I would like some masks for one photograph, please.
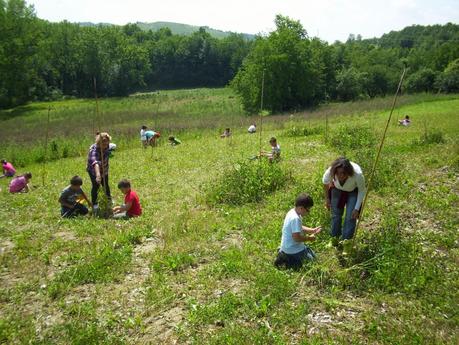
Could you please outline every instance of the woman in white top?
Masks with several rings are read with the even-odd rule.
[[[356,223],[366,190],[364,177],[360,166],[341,156],[333,162],[323,175],[323,180],[326,203],[326,207],[331,211],[332,218],[331,231],[331,235],[333,238],[333,244],[337,245],[340,237],[344,240],[352,239],[354,235]],[[346,209],[343,227],[342,223],[342,217],[344,213],[344,207]]]

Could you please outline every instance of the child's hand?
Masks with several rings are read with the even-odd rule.
[[[317,234],[321,232],[322,229],[320,225],[319,227],[314,228],[313,230],[314,230],[313,234]]]
[[[115,214],[120,212],[120,208],[121,210],[120,206],[115,206],[114,208],[113,206],[113,211]]]

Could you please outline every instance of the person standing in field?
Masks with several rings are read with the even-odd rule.
[[[352,244],[350,241],[354,235],[357,220],[359,216],[361,207],[366,191],[365,180],[360,166],[344,157],[340,157],[334,161],[331,165],[325,172],[322,179],[325,194],[326,206],[331,212],[331,234],[332,238],[331,243],[335,247],[339,245],[341,236],[343,241],[343,254],[348,254]],[[343,214],[345,214],[344,221],[344,226],[342,221]]]
[[[288,268],[298,269],[302,266],[304,261],[309,260],[314,260],[316,256],[312,249],[305,245],[304,242],[311,242],[315,241],[315,235],[321,231],[321,227],[311,228],[302,225],[302,217],[308,214],[313,205],[313,200],[308,194],[301,194],[296,198],[295,207],[288,212],[284,220],[282,231],[281,245],[278,254],[274,263],[276,267],[280,268],[284,266]]]
[[[143,147],[146,148],[148,144],[147,142],[147,138],[145,134],[147,130],[147,126],[143,125],[141,128],[140,132],[140,136]]]
[[[91,145],[88,153],[87,166],[87,171],[91,180],[92,185],[91,194],[91,201],[94,208],[97,208],[98,191],[101,184],[108,199],[111,200],[111,196],[109,184],[109,162],[110,152],[109,147],[111,139],[109,134],[104,132],[97,135],[95,144]]]
[[[0,178],[7,177],[14,177],[16,171],[12,164],[4,159],[0,162],[2,162],[2,167],[3,173],[4,174],[0,175]]]
[[[9,192],[12,193],[25,193],[29,191],[30,190],[29,183],[30,179],[32,178],[32,174],[29,172],[22,175],[15,177],[10,183],[9,188]]]

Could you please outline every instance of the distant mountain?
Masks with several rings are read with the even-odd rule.
[[[169,28],[173,34],[182,35],[190,35],[198,31],[202,27],[197,26],[179,23],[169,22],[154,22],[150,23],[140,22],[134,23],[139,26],[142,30],[149,31],[147,30],[157,31],[163,28]],[[202,26],[209,34],[216,38],[224,38],[229,36],[233,32],[219,30],[211,28],[207,26]],[[99,25],[106,26],[115,25],[108,23],[100,23],[82,22],[77,24],[81,26],[97,26]],[[246,39],[251,40],[255,38],[255,35],[245,33],[241,33]]]

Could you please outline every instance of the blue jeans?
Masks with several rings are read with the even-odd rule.
[[[336,237],[341,237],[341,235],[343,239],[352,239],[354,235],[356,224],[356,219],[352,219],[352,213],[355,207],[357,200],[358,191],[349,192],[348,197],[345,208],[339,208],[338,205],[342,192],[342,191],[334,187],[331,191],[331,212],[332,216],[331,225],[331,236]],[[344,226],[342,219],[344,213],[345,211]]]
[[[300,269],[304,261],[313,261],[316,257],[315,253],[307,245],[306,248],[299,253],[291,254],[287,254],[280,250],[279,250],[278,254],[274,263],[276,267],[280,268],[280,267],[284,266],[287,268]]]

